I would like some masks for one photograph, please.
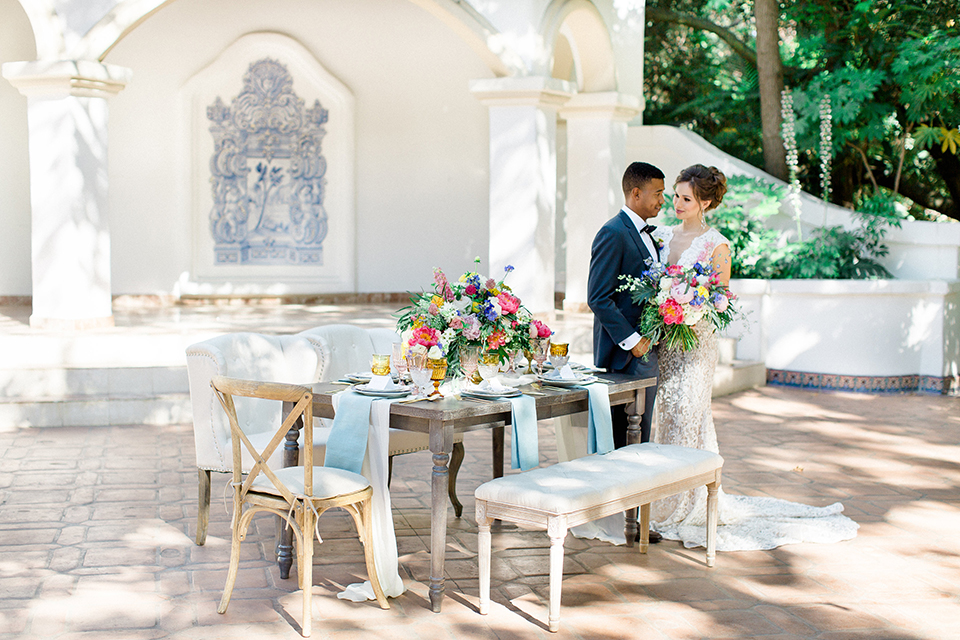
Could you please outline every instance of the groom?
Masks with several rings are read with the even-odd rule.
[[[625,204],[621,211],[602,226],[593,241],[588,279],[588,304],[594,314],[593,345],[595,366],[605,368],[608,372],[653,377],[658,375],[657,351],[649,339],[638,334],[636,328],[642,308],[633,303],[628,292],[616,292],[623,282],[618,278],[622,274],[638,276],[648,267],[647,260],[660,261],[659,248],[650,234],[653,228],[645,220],[657,216],[664,202],[664,173],[649,163],[635,162],[627,167],[622,179]],[[650,440],[653,410],[657,386],[645,389],[645,403],[640,425],[642,443]],[[624,404],[612,408],[614,444],[617,449],[626,445],[627,417]]]

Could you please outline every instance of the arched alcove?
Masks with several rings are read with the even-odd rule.
[[[548,9],[545,15],[544,41],[553,43],[553,53],[550,66],[551,77],[574,82],[579,92],[615,91],[617,87],[614,55],[608,30],[597,8],[587,0],[556,0]]]

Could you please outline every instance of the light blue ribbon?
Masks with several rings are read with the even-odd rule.
[[[588,433],[588,453],[608,453],[614,449],[611,415],[609,397],[609,390],[606,384],[600,383],[594,383],[583,386],[588,392],[588,406],[589,410]]]
[[[332,429],[327,442],[323,466],[341,469],[360,474],[367,446],[369,431],[371,406],[374,398],[349,391],[341,392],[333,422]]]
[[[512,407],[511,414],[512,429],[511,450],[511,460],[512,468],[526,471],[539,465],[538,434],[536,407],[536,400],[530,396],[523,395],[509,398]]]

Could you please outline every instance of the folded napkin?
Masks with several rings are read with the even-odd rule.
[[[512,468],[526,471],[539,465],[538,437],[536,407],[536,401],[532,396],[523,395],[510,398],[511,406],[512,437],[511,442],[511,460]]]
[[[483,380],[480,384],[473,387],[479,390],[493,392],[506,392],[510,391],[515,387],[503,384],[498,376],[493,378],[485,380]]]
[[[342,469],[361,474],[362,465],[367,446],[367,440],[369,431],[371,407],[374,398],[349,391],[345,391],[334,396],[336,404],[332,428],[327,442],[323,466]]]
[[[393,390],[399,387],[393,382],[391,375],[373,375],[367,388],[375,390]]]
[[[565,364],[559,371],[559,375],[560,379],[567,380],[574,380],[579,377],[577,373],[575,373],[569,364]]]
[[[595,383],[583,386],[588,390],[588,405],[589,409],[588,428],[588,453],[608,453],[614,449],[612,429],[612,422],[609,399],[609,390],[606,384],[600,383]]]

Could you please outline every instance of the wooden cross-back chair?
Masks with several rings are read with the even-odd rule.
[[[240,546],[255,513],[266,512],[282,517],[293,530],[296,541],[298,582],[303,594],[302,636],[308,637],[311,633],[313,547],[317,519],[326,509],[342,507],[352,516],[362,543],[368,576],[379,604],[384,609],[390,608],[381,587],[374,562],[371,517],[372,488],[365,476],[345,470],[329,467],[313,467],[313,441],[312,392],[309,388],[292,384],[259,382],[214,376],[210,382],[228,418],[232,435],[233,469],[233,503],[231,557],[225,587],[218,611],[225,614],[236,580],[240,556]],[[234,396],[289,402],[294,405],[265,446],[257,447],[239,426]],[[303,422],[303,465],[274,469],[269,464],[270,458],[283,441],[289,429],[301,417]],[[241,456],[245,451],[254,461],[245,477],[242,471]]]

